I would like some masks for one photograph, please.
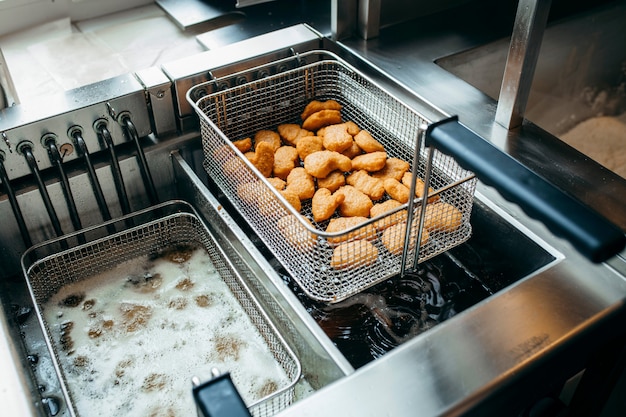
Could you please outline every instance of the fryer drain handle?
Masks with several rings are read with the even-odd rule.
[[[193,396],[199,411],[199,417],[252,417],[242,398],[234,385],[229,373],[227,372],[220,375],[217,370],[212,370],[213,376],[210,380],[203,383],[197,383],[194,380]]]
[[[425,146],[433,146],[442,152],[453,157],[463,168],[473,171],[480,180],[496,189],[506,199],[517,204],[530,216],[541,221],[555,234],[566,239],[583,255],[594,262],[600,263],[619,253],[626,245],[626,236],[622,230],[595,211],[561,190],[517,161],[459,123],[458,117],[454,116],[429,125],[425,137]]]

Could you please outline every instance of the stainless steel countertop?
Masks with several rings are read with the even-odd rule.
[[[615,325],[626,316],[626,279],[608,264],[590,264],[567,243],[555,237],[540,223],[527,217],[516,205],[507,202],[492,189],[479,183],[477,196],[550,250],[558,258],[552,264],[403,345],[381,358],[328,386],[284,411],[280,416],[421,416],[490,415],[489,411],[513,409],[520,404],[519,392],[534,392],[583,368],[587,359],[601,345],[622,330]],[[426,102],[439,109],[441,114],[457,114],[463,124],[588,203],[603,202],[599,209],[626,230],[624,181],[607,174],[596,165],[581,161],[578,154],[531,123],[509,132],[494,122],[496,101],[435,64],[434,60],[507,35],[507,22],[493,23],[478,9],[473,16],[459,10],[451,15],[447,12],[382,29],[379,38],[366,41],[355,38],[341,40],[338,45],[344,55],[353,55],[358,61],[362,58],[406,88],[406,100],[417,107]],[[282,27],[285,23],[280,17],[267,15],[265,7],[280,6],[282,1],[261,6],[265,17],[252,23],[221,29],[213,34],[216,47]],[[1,384],[2,400],[21,415],[33,405]],[[7,359],[16,354],[2,344],[0,358]],[[328,36],[329,26],[308,22],[323,34]],[[0,320],[0,337],[8,334],[5,322]],[[328,17],[322,12],[314,20]],[[312,20],[298,15],[301,21]],[[615,261],[619,269],[624,262]]]

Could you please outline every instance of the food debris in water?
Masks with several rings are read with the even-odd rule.
[[[77,307],[85,298],[85,293],[80,292],[82,293],[77,293],[71,294],[66,297],[62,300],[61,299],[60,305],[66,306],[69,307]]]
[[[192,377],[210,378],[212,369],[228,370],[246,404],[256,401],[289,384],[289,378],[270,352],[268,346],[218,273],[205,249],[188,246],[177,246],[171,250],[125,262],[106,272],[65,286],[44,305],[44,315],[59,353],[58,357],[76,409],[81,417],[94,417],[120,415],[131,417],[180,417],[196,414],[189,382]]]

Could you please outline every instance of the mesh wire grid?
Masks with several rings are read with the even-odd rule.
[[[301,213],[312,222],[307,224],[241,153],[232,145],[232,141],[254,136],[255,132],[264,129],[274,130],[282,123],[302,123],[300,113],[311,100],[337,100],[342,106],[343,121],[353,121],[362,129],[366,130],[385,147],[388,156],[402,159],[412,164],[419,136],[428,122],[422,117],[340,60],[323,60],[283,73],[209,95],[191,103],[200,117],[205,169],[267,246],[293,277],[308,296],[321,302],[336,303],[392,276],[401,270],[402,256],[389,252],[381,242],[381,231],[369,239],[377,251],[375,262],[371,262],[370,247],[346,253],[349,268],[334,269],[330,266],[337,235],[324,232],[329,221],[317,223],[313,221],[310,201],[303,201]],[[476,183],[471,172],[464,170],[450,157],[435,150],[429,185],[439,192],[440,200],[456,207],[462,214],[461,226],[453,231],[433,231],[419,249],[418,263],[431,258],[467,240],[471,234],[470,216]],[[375,220],[370,220],[358,229],[347,229],[343,236],[348,241],[370,236],[368,229]],[[411,166],[411,171],[422,179],[425,175],[427,150],[421,147],[417,167]],[[412,239],[407,256],[407,268],[412,266],[418,239]],[[419,218],[420,205],[416,203],[411,230],[414,235]]]
[[[24,270],[39,319],[45,330],[48,347],[54,357],[55,365],[68,401],[68,407],[75,416],[79,416],[80,412],[74,408],[72,397],[72,387],[66,386],[65,370],[61,365],[50,328],[43,315],[43,306],[50,297],[64,286],[84,279],[107,270],[124,261],[143,255],[155,254],[177,245],[196,245],[205,248],[218,273],[238,301],[243,311],[257,328],[275,359],[285,372],[290,381],[288,385],[279,388],[273,393],[249,405],[250,413],[256,417],[272,416],[285,408],[293,402],[295,385],[299,380],[301,373],[299,361],[267,317],[258,303],[224,254],[219,248],[206,228],[193,213],[179,213],[168,215],[141,226],[134,227],[106,238],[100,238],[93,242],[59,252],[36,260]]]

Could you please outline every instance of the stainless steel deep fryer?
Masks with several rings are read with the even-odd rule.
[[[263,241],[311,298],[328,303],[338,302],[425,260],[433,257],[467,240],[471,233],[470,216],[476,182],[472,173],[462,168],[452,158],[433,150],[431,163],[421,137],[429,122],[341,59],[327,52],[314,51],[297,56],[298,66],[294,69],[219,91],[219,79],[198,85],[188,91],[187,98],[200,117],[205,169]],[[425,178],[441,200],[456,207],[462,214],[461,226],[453,231],[433,232],[417,252],[415,242],[421,242],[422,229],[420,216],[422,200],[418,198],[393,211],[340,233],[326,233],[327,220],[318,224],[313,221],[310,202],[304,202],[301,213],[297,212],[231,142],[252,136],[261,129],[275,129],[282,123],[301,123],[300,113],[311,100],[325,100],[334,99],[341,104],[343,121],[353,121],[362,129],[368,130],[385,148],[388,156],[402,159],[410,163],[413,174],[413,189],[417,178]],[[349,268],[333,269],[329,263],[337,245],[331,242],[338,238],[354,241],[368,233],[364,230],[378,221],[388,219],[406,208],[410,209],[405,235],[418,236],[414,239],[406,238],[403,255],[394,254],[385,249],[378,233],[372,241],[379,253],[373,264],[359,264]],[[361,258],[363,253],[350,253],[353,259]],[[247,73],[261,73],[264,68],[255,68]],[[294,59],[284,60],[283,66],[291,65]],[[301,243],[312,238],[316,242],[311,245]],[[246,73],[234,75],[245,81]],[[310,224],[298,214],[310,219]]]
[[[276,361],[285,372],[290,381],[288,385],[279,387],[272,393],[247,406],[253,416],[271,416],[290,405],[294,397],[294,388],[301,375],[301,369],[299,361],[264,312],[227,256],[216,243],[211,233],[198,217],[193,207],[182,201],[169,201],[107,223],[34,246],[25,252],[22,259],[22,266],[40,323],[45,330],[46,342],[51,353],[56,371],[71,414],[76,416],[80,415],[72,400],[72,387],[68,386],[65,375],[69,370],[60,365],[58,349],[43,313],[43,307],[50,297],[66,285],[80,281],[110,269],[115,265],[142,255],[154,254],[179,245],[192,245],[204,247],[219,274],[240,304],[243,314],[247,314],[263,338]]]

